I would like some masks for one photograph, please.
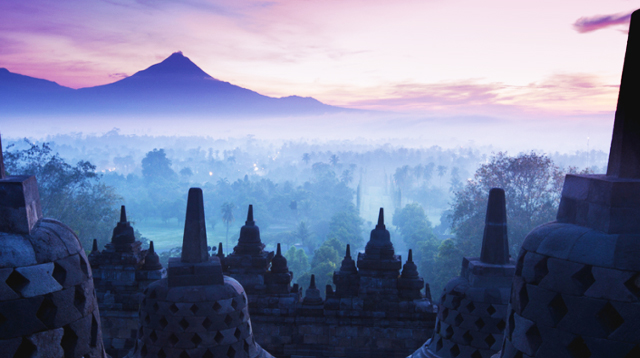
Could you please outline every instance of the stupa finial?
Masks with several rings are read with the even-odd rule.
[[[377,229],[385,229],[384,218],[384,209],[380,207],[378,221],[376,228]]]
[[[640,55],[640,9],[632,13],[622,74],[616,111],[607,172],[608,176],[624,178],[640,178],[640,102],[637,95],[640,91]]]
[[[126,223],[127,221],[126,210],[124,205],[121,206],[120,221],[122,223]]]
[[[505,194],[503,189],[499,188],[492,188],[489,193],[482,246],[480,260],[485,263],[498,265],[507,264],[509,261],[509,249],[507,232],[506,209]]]
[[[208,261],[209,256],[207,246],[207,241],[202,190],[199,188],[189,188],[186,216],[182,250],[181,261],[187,263],[196,263]]]
[[[248,225],[254,225],[255,223],[253,216],[253,207],[250,203],[248,210],[247,219],[245,224]]]

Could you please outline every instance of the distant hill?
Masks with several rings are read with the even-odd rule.
[[[355,112],[355,110],[326,105],[310,97],[293,96],[278,98],[265,96],[253,91],[211,77],[180,52],[176,52],[163,61],[131,76],[110,84],[73,90],[53,82],[13,73],[4,68],[0,68],[0,111],[6,114],[20,115],[45,114],[51,115],[96,114],[104,115],[147,114],[169,114],[236,117],[312,115],[341,112]]]

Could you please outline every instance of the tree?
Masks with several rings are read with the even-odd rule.
[[[122,198],[118,196],[113,187],[108,186],[101,182],[101,176],[95,172],[96,167],[88,161],[80,161],[74,166],[70,165],[56,153],[54,154],[48,143],[43,143],[39,146],[25,139],[30,148],[22,150],[10,151],[13,145],[9,145],[4,155],[7,172],[13,175],[36,175],[43,215],[59,220],[71,227],[78,236],[84,248],[90,248],[94,238],[98,239],[99,244],[103,245],[109,240],[113,228],[118,219],[118,204],[122,202]]]
[[[362,228],[363,220],[359,215],[356,209],[352,204],[349,207],[342,211],[335,213],[331,218],[329,225],[329,232],[327,235],[328,239],[334,238],[340,241],[345,248],[346,244],[350,244],[353,248],[358,248],[362,246],[364,241],[362,235]]]
[[[435,255],[433,275],[429,281],[433,291],[431,292],[440,292],[444,287],[448,281],[460,275],[462,259],[463,255],[457,247],[455,242],[451,239],[443,240],[437,249],[437,254]]]
[[[329,161],[333,167],[336,167],[339,161],[339,157],[335,154],[332,154],[330,157]]]
[[[292,236],[294,240],[294,244],[298,244],[298,243],[304,246],[308,246],[309,244],[309,240],[311,236],[308,226],[305,221],[301,221],[298,225],[295,231],[292,232]]]
[[[440,182],[442,181],[442,177],[445,175],[447,171],[447,167],[442,165],[439,165],[437,168],[438,175],[440,178]]]
[[[167,180],[172,179],[177,175],[171,168],[171,161],[166,156],[164,149],[153,149],[153,151],[148,152],[142,162],[142,173],[144,178],[151,180],[163,179]]]
[[[304,153],[302,157],[302,159],[305,163],[305,164],[309,165],[307,164],[310,162],[311,158],[309,154],[310,153]]]
[[[303,249],[298,249],[292,245],[284,255],[287,260],[288,266],[291,272],[293,272],[295,277],[300,277],[304,274],[308,272],[310,268],[308,257]]]
[[[234,219],[233,211],[235,208],[235,204],[228,202],[226,202],[222,204],[221,209],[222,219],[226,226],[226,247],[229,248],[228,240],[228,236],[229,228],[230,224],[234,222],[235,218]]]
[[[452,206],[452,230],[455,234],[457,247],[466,256],[478,256],[480,252],[489,190],[494,187],[504,188],[506,198],[508,233],[512,255],[517,253],[525,237],[533,228],[546,222],[554,220],[559,203],[564,174],[547,156],[532,152],[527,154],[521,154],[516,157],[510,157],[505,153],[498,153],[490,159],[489,163],[480,166],[473,177],[460,191],[456,192]]]
[[[418,242],[433,240],[435,237],[433,233],[431,225],[421,205],[417,203],[411,203],[406,205],[401,209],[396,209],[393,216],[392,223],[400,232],[404,241],[408,248],[415,248],[418,246]]]

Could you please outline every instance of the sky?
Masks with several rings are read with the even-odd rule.
[[[111,83],[162,60],[179,50],[213,77],[271,96],[311,96],[327,104],[365,109],[445,115],[471,115],[516,118],[550,118],[599,117],[614,112],[624,55],[630,12],[640,7],[640,2],[627,0],[417,0],[283,0],[267,1],[215,0],[1,0],[0,5],[0,66],[14,72],[54,81],[62,85],[77,88]]]

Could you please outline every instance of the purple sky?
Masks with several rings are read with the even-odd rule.
[[[3,0],[0,4],[0,66],[14,72],[47,79],[75,88],[109,83],[159,62],[175,51],[181,51],[212,76],[271,96],[301,95],[314,97],[326,103],[351,107],[449,115],[495,115],[514,118],[531,115],[546,116],[595,115],[614,111],[624,52],[630,12],[638,5],[628,0],[541,0],[537,1],[407,0],[240,1],[204,0],[157,1],[95,0]]]

